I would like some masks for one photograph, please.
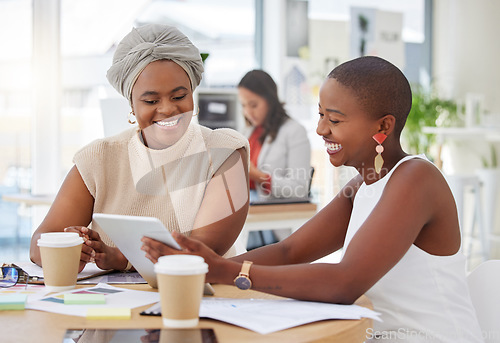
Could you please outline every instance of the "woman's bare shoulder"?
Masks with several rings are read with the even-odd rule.
[[[395,189],[401,192],[405,192],[409,196],[416,196],[420,193],[430,203],[446,200],[452,202],[453,196],[446,180],[441,171],[430,161],[420,158],[414,158],[404,162],[396,169],[388,182],[386,188]]]
[[[390,181],[395,180],[399,180],[403,179],[407,181],[407,182],[411,181],[420,182],[427,181],[427,183],[433,182],[446,184],[446,181],[441,171],[431,162],[425,159],[416,157],[408,160],[402,163],[394,172],[392,176]]]

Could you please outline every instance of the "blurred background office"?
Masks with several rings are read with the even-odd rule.
[[[454,183],[465,238],[464,247],[473,262],[500,255],[496,237],[489,234],[499,232],[497,190],[500,128],[500,69],[496,60],[500,52],[495,35],[500,29],[497,15],[500,11],[500,2],[488,0],[379,0],[238,0],[0,0],[0,163],[0,231],[1,259],[26,260],[29,237],[47,211],[50,199],[72,165],[72,157],[79,148],[93,140],[127,128],[128,106],[108,84],[105,77],[117,42],[134,26],[154,22],[178,26],[206,56],[203,82],[195,96],[200,108],[199,121],[208,126],[242,128],[243,119],[235,85],[249,69],[264,69],[277,83],[281,98],[289,114],[307,129],[312,148],[311,162],[315,172],[311,192],[320,209],[355,172],[348,168],[334,168],[328,162],[322,142],[316,134],[318,90],[323,79],[333,67],[351,58],[366,54],[382,56],[400,67],[414,86],[414,109],[404,135],[408,152],[428,154]],[[40,197],[42,205],[32,205],[37,201],[13,200],[9,195],[27,194],[31,200]]]

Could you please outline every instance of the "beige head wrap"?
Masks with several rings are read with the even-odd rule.
[[[116,90],[130,101],[131,99],[132,88],[140,74],[148,64],[154,61],[166,59],[171,60],[176,63],[184,69],[189,77],[193,91],[199,84],[204,70],[201,57],[199,51],[185,35],[176,28],[171,26],[156,24],[149,24],[137,28],[133,28],[131,32],[124,37],[117,47],[113,57],[113,63],[107,73],[107,78],[110,83]]]

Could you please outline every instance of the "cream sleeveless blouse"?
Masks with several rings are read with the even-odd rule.
[[[230,129],[220,129],[212,130],[191,122],[186,132],[174,145],[162,150],[153,150],[144,145],[140,131],[136,127],[125,131],[115,136],[94,141],[76,153],[73,160],[87,188],[94,199],[94,213],[101,213],[158,217],[169,230],[189,234],[193,227],[194,220],[203,199],[205,188],[214,174],[232,153],[240,148],[246,149],[248,155],[248,141],[239,133]],[[98,231],[105,243],[113,246],[112,242],[102,231],[94,221],[90,226]]]

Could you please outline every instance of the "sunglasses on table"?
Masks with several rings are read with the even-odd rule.
[[[3,265],[0,269],[0,288],[5,288],[12,287],[19,283],[20,284],[25,284],[25,288],[27,288],[28,282],[32,278],[30,278],[29,274],[19,267],[15,265]]]

